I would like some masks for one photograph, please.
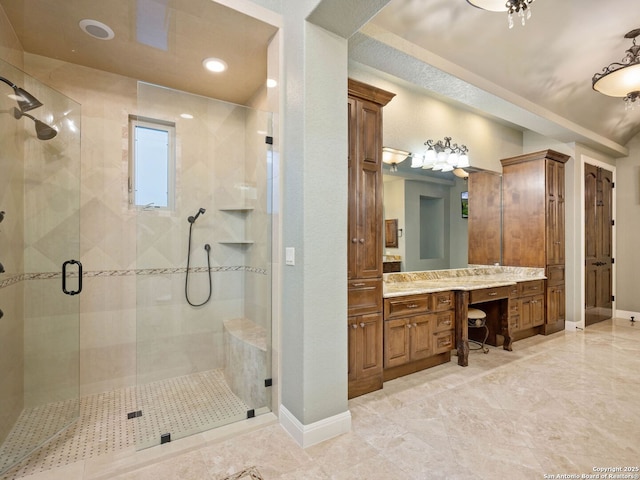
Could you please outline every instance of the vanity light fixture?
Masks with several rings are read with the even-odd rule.
[[[390,172],[397,172],[397,164],[398,164],[406,160],[412,156],[411,152],[396,149],[389,147],[383,147],[382,151],[383,151],[382,161],[385,163],[390,165]]]
[[[428,147],[426,151],[423,160],[415,157],[411,167],[416,168],[431,169],[435,171],[452,171],[457,168],[461,169],[469,166],[468,149],[465,145],[451,144],[451,137],[445,137],[444,140],[439,140],[436,142],[433,140],[427,140],[424,144]]]
[[[634,109],[635,105],[640,104],[640,46],[636,45],[636,37],[640,36],[640,27],[627,33],[623,38],[632,39],[632,46],[626,52],[626,54],[621,61],[612,63],[608,66],[603,68],[601,73],[594,74],[592,81],[592,88],[597,91],[608,96],[619,97],[624,97],[625,107],[626,110]]]
[[[531,15],[531,4],[535,1],[533,0],[467,0],[468,3],[478,8],[489,11],[500,12],[508,11],[508,27],[511,29],[514,25],[514,15],[517,15],[523,26],[526,24],[526,20],[530,19]]]
[[[203,64],[204,68],[212,72],[216,73],[220,73],[226,71],[228,67],[226,63],[222,59],[210,57],[203,60]]]

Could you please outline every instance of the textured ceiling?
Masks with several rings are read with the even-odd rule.
[[[424,51],[423,57],[435,56],[433,63],[469,84],[494,94],[496,98],[532,110],[545,117],[566,125],[583,136],[602,137],[623,146],[640,131],[640,109],[625,111],[622,99],[607,97],[592,90],[592,75],[611,63],[620,61],[632,41],[623,38],[626,33],[640,26],[640,3],[636,0],[538,0],[533,4],[532,15],[524,27],[517,23],[512,30],[508,28],[506,13],[495,13],[474,8],[464,0],[393,0],[370,22],[381,31],[376,35],[384,40],[384,31],[389,32]],[[413,53],[405,44],[404,51]]]

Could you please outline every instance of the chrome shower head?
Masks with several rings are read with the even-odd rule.
[[[26,112],[44,105],[32,95],[28,92],[7,79],[3,77],[0,77],[0,81],[4,82],[13,88],[15,95],[15,99],[19,107],[21,112]]]
[[[23,116],[29,118],[34,121],[35,125],[36,133],[38,139],[43,140],[48,140],[53,138],[59,133],[55,129],[29,114],[25,113],[14,107],[12,111],[14,118],[19,119]]]

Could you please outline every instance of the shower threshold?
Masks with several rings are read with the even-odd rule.
[[[250,408],[231,391],[225,380],[222,370],[218,369],[87,396],[80,398],[79,417],[76,422],[3,475],[0,480],[11,480],[36,473],[61,467],[81,460],[121,451],[140,449],[160,444],[161,436],[170,433],[173,440],[245,419]],[[44,405],[24,411],[8,437],[0,448],[0,467],[13,463],[32,447],[33,438],[45,438],[49,418],[77,408],[77,400]],[[141,415],[128,418],[128,413],[142,411]]]

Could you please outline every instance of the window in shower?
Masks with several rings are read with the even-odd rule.
[[[130,115],[129,120],[130,128],[129,201],[135,207],[146,209],[173,209],[175,174],[175,124],[171,122]]]

